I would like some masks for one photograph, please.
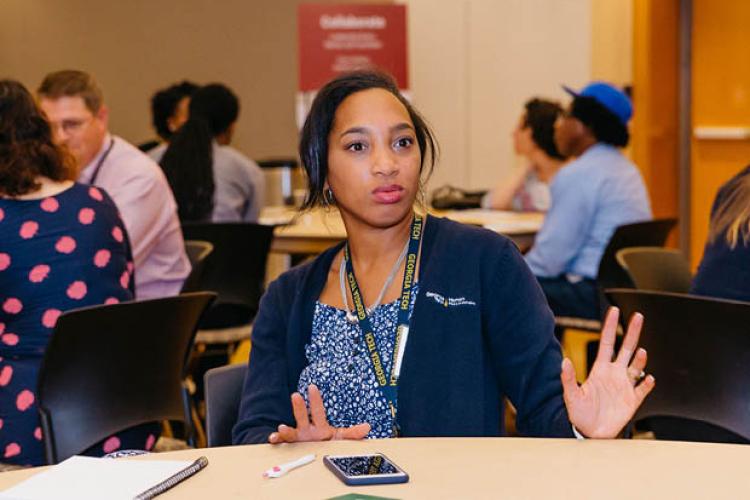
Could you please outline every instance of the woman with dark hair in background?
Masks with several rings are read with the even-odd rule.
[[[105,303],[133,300],[133,264],[126,232],[114,203],[101,188],[74,183],[71,179],[75,176],[74,159],[53,144],[50,126],[25,88],[17,81],[1,80],[0,88],[0,461],[18,464],[40,465],[45,463],[35,392],[38,373],[46,347],[59,315],[66,310]],[[145,431],[114,436],[89,451],[101,455],[121,447],[151,449],[157,433]]]
[[[524,156],[527,161],[521,168],[517,168],[493,189],[486,194],[482,200],[482,207],[500,210],[531,211],[546,211],[550,204],[549,184],[556,173],[563,165],[565,158],[558,150],[554,142],[554,124],[563,111],[559,104],[555,102],[534,98],[525,103],[525,110],[513,132],[514,153]]]
[[[635,314],[616,360],[613,351],[618,312],[614,308],[605,321],[599,355],[587,381],[579,388],[571,361],[563,359],[553,333],[554,321],[540,288],[511,240],[490,231],[414,212],[416,198],[434,163],[435,144],[432,133],[389,76],[374,72],[358,72],[337,77],[318,92],[302,131],[299,152],[307,174],[309,192],[304,208],[336,205],[346,228],[347,239],[309,262],[291,269],[268,287],[253,326],[253,347],[234,436],[234,443],[270,443],[405,436],[494,436],[503,435],[502,401],[506,394],[518,410],[517,427],[525,435],[573,437],[575,428],[588,437],[616,437],[655,384],[653,377],[642,377],[647,354],[636,346],[643,317]]]
[[[158,91],[151,97],[151,106],[152,124],[161,141],[151,141],[138,145],[139,149],[148,153],[151,158],[158,163],[166,148],[171,137],[188,119],[188,109],[191,96],[200,87],[186,79],[179,83]]]
[[[257,164],[229,145],[231,141],[239,111],[239,102],[235,94],[223,84],[212,84],[202,87],[194,93],[190,101],[188,119],[171,138],[169,145],[159,162],[163,169],[177,201],[181,221],[246,222],[256,222],[262,207],[265,186],[263,174]]]
[[[709,235],[701,262],[691,288],[691,293],[750,302],[750,166],[748,166],[720,188],[713,205],[709,229]]]

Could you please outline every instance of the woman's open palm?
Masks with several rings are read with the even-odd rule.
[[[290,427],[281,423],[276,432],[269,435],[269,443],[273,444],[309,441],[322,441],[336,439],[352,439],[356,440],[365,438],[370,431],[370,425],[366,423],[344,428],[337,428],[330,425],[326,417],[326,413],[321,394],[316,385],[311,384],[308,389],[308,394],[310,405],[309,413],[303,397],[296,391],[291,397],[293,411],[297,427]]]
[[[602,329],[597,358],[586,381],[580,387],[576,381],[575,370],[569,358],[563,361],[561,375],[565,402],[570,420],[577,430],[587,437],[594,438],[615,438],[631,419],[645,398],[655,386],[654,376],[643,376],[647,358],[646,350],[637,347],[644,316],[637,313],[631,318],[621,349],[613,362],[616,333],[619,315],[619,310],[613,306],[608,312]]]

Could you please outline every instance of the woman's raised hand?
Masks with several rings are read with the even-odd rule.
[[[277,432],[271,433],[268,440],[272,444],[312,441],[322,441],[336,439],[351,439],[356,440],[365,438],[370,431],[370,425],[366,423],[344,428],[337,428],[330,425],[327,420],[326,413],[321,394],[316,385],[311,384],[308,389],[308,394],[310,405],[310,411],[308,416],[308,410],[303,397],[296,392],[290,396],[297,427],[290,427],[283,424],[279,425]]]
[[[615,360],[612,360],[614,350],[619,311],[616,307],[611,307],[607,314],[601,335],[597,357],[587,380],[580,386],[576,383],[575,369],[568,357],[563,360],[561,375],[565,402],[570,420],[577,430],[587,437],[594,438],[615,438],[630,420],[645,398],[655,386],[655,378],[650,375],[643,377],[648,355],[645,350],[637,347],[644,316],[637,313],[632,317],[621,348]]]

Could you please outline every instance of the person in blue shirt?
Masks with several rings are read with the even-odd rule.
[[[596,280],[599,263],[610,238],[618,226],[652,219],[649,197],[641,175],[636,166],[621,153],[620,148],[627,146],[629,139],[627,125],[633,113],[630,99],[621,91],[608,83],[594,82],[577,92],[564,87],[574,98],[567,111],[555,125],[555,142],[561,154],[576,158],[558,171],[551,184],[551,205],[533,246],[526,256],[526,261],[541,285],[554,315],[601,319],[601,314]]]
[[[748,166],[722,186],[717,195],[712,208],[708,239],[706,243],[703,256],[696,275],[693,280],[690,292],[694,294],[744,301],[750,301],[750,166]]]
[[[234,444],[423,436],[503,436],[503,399],[506,394],[518,411],[517,427],[524,435],[573,437],[575,430],[586,437],[611,438],[619,433],[656,383],[652,376],[643,377],[647,354],[636,346],[643,317],[635,314],[615,361],[613,349],[618,313],[613,307],[603,329],[600,353],[587,381],[579,387],[571,361],[562,359],[560,347],[553,334],[554,321],[540,288],[512,241],[494,232],[415,212],[417,196],[434,163],[435,142],[432,133],[389,76],[367,70],[339,76],[319,90],[301,133],[300,155],[308,176],[309,193],[303,208],[336,206],[346,227],[347,239],[314,259],[287,272],[271,284],[263,298],[253,327],[253,344],[237,422],[233,430]]]

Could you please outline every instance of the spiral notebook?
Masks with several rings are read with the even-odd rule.
[[[135,460],[112,459],[74,456],[0,493],[1,500],[72,499],[131,499],[145,492],[187,470],[194,471],[200,470],[193,461]]]

